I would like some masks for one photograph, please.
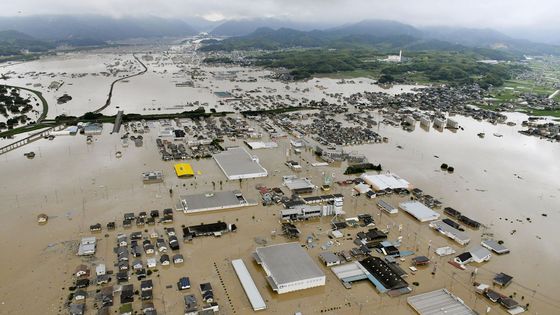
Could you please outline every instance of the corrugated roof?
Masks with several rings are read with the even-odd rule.
[[[259,310],[266,309],[266,305],[265,302],[257,288],[249,272],[244,263],[241,259],[232,260],[232,264],[236,273],[249,300],[252,306],[255,311]]]
[[[299,243],[286,243],[257,248],[256,252],[262,262],[270,272],[271,276],[278,285],[319,277],[324,277],[325,275],[305,250],[301,247]]]
[[[456,315],[476,315],[476,313],[466,305],[462,300],[455,296],[445,289],[440,289],[434,291],[409,297],[407,299],[408,304],[420,315],[447,315],[451,314]]]
[[[416,201],[409,201],[407,202],[403,202],[399,204],[399,207],[414,217],[421,222],[424,222],[438,219],[440,216],[439,214],[431,209],[420,202]]]
[[[244,148],[238,147],[234,147],[213,155],[213,157],[228,179],[232,180],[242,178],[247,178],[264,177],[268,175],[267,170],[260,165],[257,159],[254,159]]]

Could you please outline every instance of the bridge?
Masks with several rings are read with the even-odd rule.
[[[53,132],[61,130],[65,128],[65,125],[56,125],[58,126],[51,127],[45,130],[38,132],[32,134],[25,138],[21,139],[6,146],[0,147],[0,155],[7,153],[18,148],[35,141],[41,139],[46,136],[48,136]]]

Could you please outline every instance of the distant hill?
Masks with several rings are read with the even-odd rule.
[[[110,41],[142,37],[187,36],[194,35],[198,33],[193,27],[183,21],[175,19],[167,19],[155,17],[146,17],[138,18],[134,17],[120,18],[92,15],[77,16],[57,15],[42,15],[40,16],[6,17],[0,17],[0,30],[5,30],[9,29],[19,31],[30,35],[38,39],[54,41],[77,40],[98,41]]]
[[[456,50],[463,49],[466,47],[447,42],[423,39],[408,35],[409,31],[383,31],[378,33],[374,32],[368,33],[364,30],[349,29],[349,31],[339,28],[333,30],[319,31],[300,31],[291,29],[283,28],[276,30],[269,28],[261,28],[246,36],[233,37],[220,41],[211,43],[199,49],[205,51],[226,50],[224,51],[261,49],[264,50],[273,50],[296,47],[309,48],[362,48],[366,47],[373,48],[377,48],[381,51],[389,51],[396,52],[400,49],[415,50]]]
[[[537,43],[523,39],[517,39],[492,29],[478,29],[454,27],[444,27],[431,27],[422,29],[424,38],[430,38],[471,47],[485,48],[503,50],[527,54],[560,54],[560,46],[541,43]]]
[[[271,18],[263,18],[259,19],[253,19],[231,20],[226,21],[215,27],[210,33],[211,34],[217,36],[243,36],[252,33],[261,28],[268,28],[274,30],[285,28],[302,31],[308,31],[325,28],[329,25],[327,24],[296,22],[287,20],[283,20]]]
[[[0,31],[0,56],[5,56],[20,55],[23,50],[27,50],[31,52],[43,52],[48,50],[54,48],[53,44],[38,40],[24,33],[12,30],[6,30],[4,31]]]
[[[560,55],[560,46],[534,43],[526,40],[515,39],[496,31],[489,29],[477,29],[442,27],[419,29],[409,25],[393,21],[377,20],[367,20],[357,23],[344,25],[324,30],[305,31],[286,28],[275,29],[272,27],[260,28],[250,34],[226,39],[220,42],[204,46],[201,50],[233,50],[264,49],[269,50],[296,47],[320,47],[333,48],[356,47],[371,47],[389,51],[402,49],[418,51],[425,50],[453,51],[474,50],[492,59],[505,59],[513,55],[520,56],[524,54],[553,54]]]

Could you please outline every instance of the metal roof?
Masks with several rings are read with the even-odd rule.
[[[470,242],[470,238],[468,234],[453,227],[441,220],[437,220],[430,223],[430,227],[431,227],[462,245],[464,245]]]
[[[331,252],[323,252],[319,254],[320,259],[326,264],[336,263],[340,263],[341,260],[339,256]]]
[[[232,260],[232,264],[236,273],[249,300],[254,310],[255,311],[259,310],[266,309],[266,305],[265,302],[257,288],[244,262],[240,259]]]
[[[264,177],[268,175],[267,170],[265,169],[259,164],[258,159],[253,158],[244,148],[238,147],[233,147],[212,156],[213,157],[228,179],[233,180],[243,178],[247,178]]]
[[[420,315],[474,315],[478,314],[471,309],[460,299],[445,289],[440,289],[434,291],[409,297],[407,299],[408,304]]]
[[[364,174],[359,178],[362,178],[367,184],[372,185],[375,190],[384,190],[388,188],[394,189],[399,188],[403,188],[407,189],[410,188],[410,183],[394,174]]]
[[[439,214],[431,209],[420,202],[416,201],[410,201],[406,202],[399,203],[400,208],[416,218],[418,221],[423,222],[430,221],[438,219],[440,216]]]
[[[483,246],[499,254],[509,253],[509,249],[503,245],[498,243],[497,241],[491,239],[481,240],[482,247]]]
[[[259,257],[263,265],[277,285],[279,285],[312,278],[325,277],[324,273],[319,268],[306,251],[297,242],[272,245],[267,247],[260,247],[256,249],[256,253]]]
[[[226,209],[247,206],[254,205],[255,203],[246,200],[235,191],[216,191],[212,192],[187,195],[180,196],[181,204],[186,212],[193,212]]]

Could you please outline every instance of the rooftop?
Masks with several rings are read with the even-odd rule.
[[[206,211],[227,209],[254,205],[254,202],[250,203],[237,191],[215,191],[212,192],[188,195],[184,195],[180,197],[180,203],[183,210],[188,213]]]
[[[244,148],[238,147],[233,147],[214,155],[213,157],[216,161],[221,169],[229,180],[253,178],[260,177],[264,177],[268,175],[267,170],[262,167],[259,163],[258,158],[251,156]]]
[[[260,247],[256,249],[256,253],[262,263],[270,273],[270,276],[275,280],[277,284],[284,284],[311,278],[322,277],[326,276],[319,268],[305,250],[301,247],[299,243],[293,242],[273,245],[266,247]]]
[[[430,227],[431,227],[436,230],[443,234],[459,243],[459,244],[464,245],[470,242],[470,238],[468,234],[464,232],[460,231],[453,227],[440,220],[438,220],[430,223]]]
[[[186,163],[177,163],[179,164],[175,164],[174,168],[177,176],[179,177],[186,176],[194,176],[194,172],[190,164]]]
[[[511,252],[508,248],[494,240],[491,239],[481,240],[481,245],[488,249],[489,249],[498,254],[503,254]]]
[[[283,182],[286,187],[291,190],[303,189],[307,189],[310,188],[314,190],[315,186],[309,179],[305,178],[300,178],[289,176],[286,177],[285,176]]]
[[[416,201],[409,201],[405,202],[399,203],[399,207],[414,217],[421,222],[425,222],[435,220],[441,216],[439,214],[431,209],[420,202]]]
[[[459,315],[474,315],[478,314],[464,304],[462,300],[455,296],[445,289],[440,289],[434,291],[409,297],[407,299],[408,304],[420,315],[444,315],[448,314]]]
[[[361,177],[366,183],[370,185],[376,190],[384,190],[388,188],[392,189],[401,188],[409,189],[411,186],[409,182],[405,180],[394,174],[363,174]]]
[[[266,304],[254,282],[244,262],[240,259],[232,260],[232,264],[237,275],[250,302],[252,306],[255,311],[259,310],[266,309]]]
[[[340,263],[341,260],[339,256],[331,252],[323,252],[319,254],[320,259],[326,264],[339,263]]]

